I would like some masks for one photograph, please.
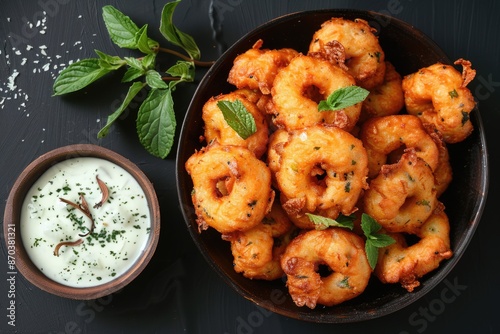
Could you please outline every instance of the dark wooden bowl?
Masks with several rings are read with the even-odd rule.
[[[199,137],[203,132],[201,113],[202,106],[210,97],[235,90],[226,81],[235,56],[251,48],[258,39],[263,39],[265,48],[277,48],[290,47],[306,53],[312,35],[320,27],[321,23],[333,17],[360,18],[367,21],[378,30],[379,40],[386,54],[386,59],[392,62],[401,75],[405,75],[437,62],[452,64],[447,56],[432,40],[410,25],[397,19],[368,11],[332,9],[295,13],[280,17],[266,23],[245,35],[224,53],[206,74],[195,93],[182,125],[178,150],[176,167],[179,198],[187,226],[195,243],[212,268],[233,288],[245,298],[264,308],[292,318],[321,323],[342,323],[362,321],[387,315],[409,305],[423,296],[443,280],[459,260],[474,234],[484,208],[489,179],[486,143],[479,111],[475,110],[471,115],[475,130],[465,141],[449,146],[454,176],[454,180],[442,198],[451,223],[451,245],[455,255],[421,280],[421,286],[410,294],[398,284],[381,284],[376,278],[372,278],[366,291],[356,298],[337,306],[324,308],[320,306],[312,310],[306,307],[298,308],[290,297],[283,281],[270,282],[247,279],[234,271],[229,243],[222,240],[220,234],[211,228],[199,234],[191,198],[192,182],[184,167],[185,162],[194,151],[201,148]]]
[[[39,288],[55,295],[72,299],[87,300],[99,298],[110,294],[124,287],[140,274],[150,260],[156,249],[160,230],[160,212],[158,200],[153,186],[143,172],[131,161],[116,153],[100,146],[87,144],[78,144],[58,148],[39,157],[27,166],[15,182],[7,199],[4,217],[4,234],[9,256],[14,256],[17,269],[26,279]],[[21,236],[20,221],[21,209],[25,198],[33,183],[49,168],[55,164],[64,160],[77,157],[92,157],[104,159],[114,163],[127,171],[136,179],[146,195],[149,207],[151,220],[151,228],[147,244],[139,258],[128,271],[109,282],[101,285],[89,287],[73,287],[61,284],[52,280],[43,274],[31,261],[23,245]],[[15,230],[15,254],[12,250],[9,232],[13,232],[12,226]]]

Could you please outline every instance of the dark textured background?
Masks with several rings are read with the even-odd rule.
[[[54,77],[70,62],[94,56],[93,49],[122,56],[134,54],[116,47],[110,41],[101,18],[101,7],[109,3],[127,14],[139,25],[148,23],[151,36],[158,41],[163,40],[157,29],[164,1],[92,1],[61,0],[15,1],[0,0],[0,209],[2,213],[11,186],[24,167],[41,154],[60,146],[78,143],[93,143],[112,149],[135,162],[153,182],[159,196],[163,216],[161,238],[157,251],[149,266],[135,281],[120,292],[98,300],[85,302],[60,298],[41,291],[18,274],[16,284],[16,327],[7,325],[7,280],[6,251],[3,241],[1,251],[4,274],[0,273],[0,332],[39,333],[358,333],[499,333],[500,329],[498,318],[499,280],[497,273],[500,258],[497,245],[500,232],[495,205],[499,197],[498,178],[491,172],[489,196],[479,227],[465,254],[446,279],[419,301],[391,315],[358,324],[326,325],[306,323],[269,313],[237,295],[207,265],[190,238],[180,212],[176,193],[174,151],[165,161],[154,158],[142,149],[135,134],[133,114],[115,124],[106,139],[97,140],[96,135],[108,115],[117,108],[127,88],[117,83],[119,76],[106,77],[82,92],[62,97],[51,97]],[[493,141],[500,119],[500,21],[500,1],[361,1],[271,1],[239,0],[193,1],[183,0],[176,10],[174,20],[180,29],[192,35],[199,45],[204,60],[213,60],[245,33],[272,18],[295,11],[325,8],[351,8],[371,10],[390,15],[410,23],[435,40],[452,60],[462,57],[472,61],[478,76],[469,86],[478,100],[487,138],[491,171],[499,170],[498,144]],[[196,84],[179,86],[174,95],[179,128]],[[12,88],[7,79],[19,71]],[[196,78],[201,79],[204,71],[200,69]],[[459,289],[451,290],[450,285],[458,285]]]

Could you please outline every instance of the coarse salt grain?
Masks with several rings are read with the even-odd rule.
[[[8,88],[12,91],[16,89],[18,87],[15,84],[15,80],[19,74],[20,73],[16,70],[15,69],[11,75],[8,79],[7,88]]]

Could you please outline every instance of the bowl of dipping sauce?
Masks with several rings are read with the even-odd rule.
[[[108,149],[96,145],[78,144],[59,148],[42,155],[27,166],[15,182],[7,200],[4,218],[4,234],[8,252],[19,272],[34,285],[43,290],[62,297],[85,300],[98,298],[120,290],[138,276],[150,260],[157,246],[160,227],[160,210],[155,190],[145,174],[131,161]]]

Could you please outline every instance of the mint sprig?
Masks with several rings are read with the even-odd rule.
[[[365,250],[368,261],[371,268],[374,269],[378,261],[378,249],[388,246],[396,242],[394,239],[388,235],[384,233],[379,233],[382,227],[376,220],[367,214],[363,213],[361,219],[361,227],[363,231],[366,238],[365,245]]]
[[[160,31],[164,37],[168,40],[173,44],[181,47],[188,53],[191,58],[196,60],[200,59],[201,54],[199,49],[193,38],[189,35],[177,29],[173,22],[173,14],[175,9],[180,2],[180,0],[176,0],[178,1],[173,1],[165,5],[162,11],[161,18],[160,27]]]
[[[369,93],[369,91],[365,89],[358,86],[349,86],[347,87],[343,87],[336,90],[328,96],[328,98],[319,102],[318,107],[318,111],[335,111],[347,108],[361,102],[365,100]]]
[[[171,150],[175,134],[176,124],[172,94],[180,82],[194,82],[195,65],[204,66],[210,66],[213,62],[199,62],[200,52],[193,38],[189,35],[179,30],[173,23],[174,10],[181,0],[168,2],[163,9],[159,30],[168,42],[184,50],[188,56],[167,48],[160,47],[159,43],[148,36],[148,24],[140,27],[127,16],[111,5],[103,6],[102,11],[102,16],[110,38],[118,47],[136,50],[143,55],[139,57],[123,57],[109,55],[95,49],[97,57],[80,60],[70,65],[60,72],[53,85],[53,96],[66,94],[81,90],[107,74],[122,68],[127,68],[120,82],[130,84],[128,91],[120,107],[107,117],[107,122],[98,134],[98,138],[105,137],[109,132],[111,125],[116,122],[142,89],[149,89],[147,97],[141,102],[136,122],[137,133],[140,141],[146,150],[156,157],[165,158]],[[176,56],[180,58],[164,72],[159,71],[156,62],[158,52],[165,52]]]
[[[344,216],[346,215],[338,215],[337,219],[333,219],[314,214],[306,213],[308,217],[315,225],[315,230],[323,230],[329,227],[338,227],[349,228],[351,231],[354,227],[353,223],[355,219],[355,215]]]
[[[256,132],[256,124],[252,114],[249,112],[241,101],[237,99],[233,101],[223,100],[218,101],[217,104],[222,113],[224,118],[230,127],[237,132],[237,133],[241,138],[246,139]]]

